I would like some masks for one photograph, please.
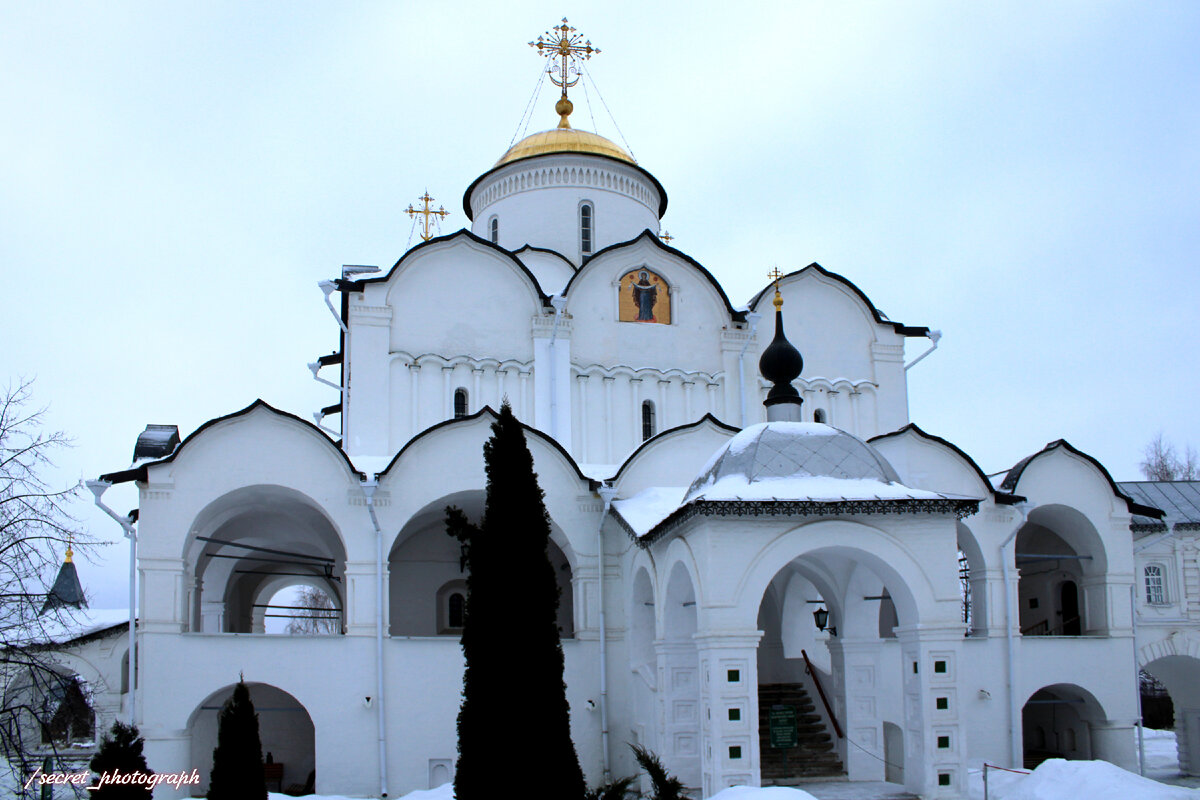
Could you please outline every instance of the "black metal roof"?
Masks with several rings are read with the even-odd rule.
[[[65,560],[60,569],[54,584],[47,596],[40,613],[44,614],[48,611],[63,607],[86,608],[87,604],[74,562]]]
[[[135,462],[141,459],[158,459],[171,454],[181,441],[178,426],[174,425],[166,425],[148,424],[145,429],[137,438],[133,458]]]

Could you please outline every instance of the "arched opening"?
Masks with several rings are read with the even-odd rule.
[[[657,687],[657,657],[655,649],[656,627],[656,602],[653,586],[647,569],[639,568],[635,575],[631,597],[629,641],[630,664],[633,675],[633,685],[634,729],[637,743],[656,751],[660,748],[654,736],[655,727],[654,694]]]
[[[642,402],[641,411],[641,424],[642,440],[645,441],[653,437],[656,433],[656,413],[653,401],[647,400]]]
[[[468,394],[467,389],[460,387],[455,390],[453,397],[453,419],[459,419],[465,418],[469,413]]]
[[[1095,740],[1094,729],[1106,721],[1105,713],[1092,694],[1074,684],[1058,684],[1040,688],[1026,702],[1022,711],[1022,725],[1024,744],[1024,766],[1030,770],[1049,758],[1061,758],[1069,760],[1084,760],[1107,757],[1103,744]]]
[[[683,564],[677,561],[669,575],[662,613],[664,634],[660,647],[664,684],[661,688],[665,712],[664,738],[659,755],[670,772],[674,773],[687,787],[698,787],[702,784],[700,741],[701,709],[698,653],[693,637],[697,630],[696,594],[689,572]],[[742,716],[748,713],[748,709],[736,709]]]
[[[594,219],[594,213],[593,206],[589,203],[582,203],[579,209],[580,229],[580,247],[582,255],[587,255],[593,253],[594,237],[593,231]]]
[[[342,633],[344,626],[342,610],[331,590],[316,583],[299,578],[284,578],[281,586],[273,582],[264,587],[255,605],[256,613],[261,614],[263,621],[263,632],[270,634],[297,635],[326,635]]]
[[[489,227],[489,237],[491,242],[498,245],[499,227],[498,218],[494,216],[490,218]]]
[[[211,503],[195,520],[184,556],[195,579],[191,602],[191,629],[204,632],[265,633],[271,597],[282,587],[306,584],[319,588],[329,596],[338,610],[344,607],[345,550],[337,530],[321,509],[304,494],[280,486],[260,485],[236,490]]]
[[[446,533],[445,510],[448,505],[458,507],[474,522],[483,517],[484,491],[471,491],[449,495],[431,503],[410,518],[396,539],[388,558],[389,592],[389,634],[393,636],[459,636],[462,626],[450,624],[454,618],[461,619],[465,610],[467,569],[460,544]],[[560,636],[567,639],[575,635],[572,571],[568,557],[555,541],[550,541],[548,553],[560,591],[558,617]]]
[[[5,743],[19,749],[19,757],[52,755],[70,747],[91,747],[95,744],[96,716],[92,706],[92,689],[78,674],[64,667],[44,663],[20,669],[6,685],[3,701],[6,721]]]
[[[911,686],[922,656],[909,639],[900,640],[895,629],[913,631],[918,624],[916,598],[894,563],[874,552],[854,547],[834,546],[810,551],[781,567],[764,589],[756,622],[763,634],[758,645],[758,742],[762,785],[792,785],[800,779],[845,776],[854,781],[895,780],[917,786],[927,777],[928,763],[918,740],[907,745],[897,732],[927,727],[925,705],[931,705],[895,688]],[[928,669],[953,674],[949,653],[946,660],[930,660]],[[944,679],[933,678],[930,683],[946,684]]]
[[[960,593],[962,598],[962,620],[968,636],[986,636],[988,629],[988,619],[986,571],[985,559],[973,531],[960,520],[957,524],[957,538]]]
[[[1192,656],[1175,654],[1160,657],[1142,666],[1143,672],[1153,679],[1167,693],[1177,756],[1177,774],[1195,776],[1200,774],[1200,660]],[[1147,682],[1143,682],[1143,717],[1148,727],[1153,721],[1153,702],[1147,703]],[[1158,779],[1172,777],[1172,772],[1160,775],[1147,775]],[[1168,724],[1163,714],[1157,724]],[[1150,687],[1151,697],[1152,702],[1154,689]],[[1146,735],[1154,735],[1153,731],[1148,730]]]
[[[1094,527],[1080,512],[1065,506],[1054,505],[1040,507],[1031,512],[1016,538],[1016,563],[1019,573],[1018,595],[1021,633],[1026,636],[1077,636],[1083,634],[1102,634],[1107,632],[1106,594],[1106,561],[1104,547]]]
[[[827,416],[825,410],[819,408],[814,410],[813,415],[813,421],[817,423],[821,423],[823,424],[827,422]]]
[[[315,727],[307,709],[291,694],[272,685],[247,682],[250,698],[258,718],[260,738],[264,760],[269,755],[278,775],[268,782],[270,790],[301,794],[312,794],[315,787]],[[219,711],[232,696],[234,686],[228,686],[207,697],[191,714],[188,725],[191,755],[190,764],[196,767],[200,775],[200,786],[191,788],[194,795],[207,793],[217,739]]]

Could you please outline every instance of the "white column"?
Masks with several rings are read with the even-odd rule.
[[[719,387],[717,383],[713,382],[706,385],[708,407],[708,411],[715,417],[722,418],[722,415],[718,414],[717,397],[717,391]]]
[[[443,410],[441,420],[449,419],[453,419],[453,400],[451,390],[451,375],[453,371],[453,367],[449,366],[442,366],[443,385],[442,390]]]
[[[528,424],[531,418],[529,407],[528,390],[530,375],[529,371],[519,371],[519,400],[518,407],[520,410],[519,418]]]
[[[684,422],[689,423],[694,421],[693,410],[693,402],[692,393],[694,386],[694,381],[685,380],[683,383],[684,397]]]
[[[663,378],[658,379],[658,390],[659,399],[655,433],[661,432],[671,426],[669,422],[668,411],[668,391],[670,383],[669,379]]]
[[[472,393],[468,405],[467,413],[472,413],[482,407],[484,404],[482,396],[482,381],[483,369],[479,367],[474,367],[472,371],[473,382],[472,387]]]
[[[408,438],[412,438],[421,430],[420,425],[420,364],[415,361],[409,364],[410,390],[410,405],[411,427]]]
[[[508,369],[500,366],[497,370],[497,411],[502,406],[505,400],[505,385]]]
[[[700,719],[701,741],[702,795],[708,797],[728,787],[738,785],[758,786],[761,782],[758,700],[757,649],[762,631],[732,631],[702,632],[693,637],[696,643],[701,673],[701,708]]]
[[[603,380],[605,410],[604,431],[604,455],[605,463],[611,464],[613,459],[613,439],[615,432],[613,424],[613,377],[605,376]]]
[[[589,463],[588,440],[588,426],[590,422],[587,402],[588,380],[589,376],[585,374],[578,374],[577,381],[579,396],[579,438],[577,450],[579,460]]]
[[[644,380],[635,377],[630,379],[631,399],[631,404],[633,411],[633,420],[634,430],[633,447],[637,447],[642,441],[642,434],[641,387]]]

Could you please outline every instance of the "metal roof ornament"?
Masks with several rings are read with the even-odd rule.
[[[529,42],[548,62],[546,70],[552,83],[562,89],[561,98],[556,102],[555,110],[561,117],[557,128],[570,129],[568,118],[573,110],[573,104],[568,98],[568,88],[577,84],[580,77],[579,62],[590,59],[592,55],[600,53],[600,49],[595,47],[572,27],[564,16],[560,25],[553,27],[533,41]]]

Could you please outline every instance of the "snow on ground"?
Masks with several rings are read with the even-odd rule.
[[[744,786],[736,786],[725,789],[713,796],[709,800],[818,800],[814,796],[803,790],[785,787],[771,787],[759,788]]]

